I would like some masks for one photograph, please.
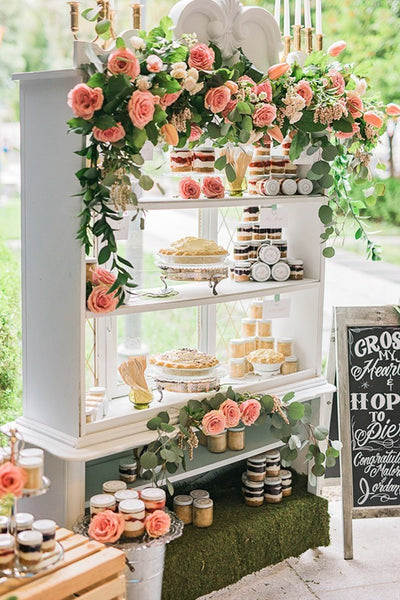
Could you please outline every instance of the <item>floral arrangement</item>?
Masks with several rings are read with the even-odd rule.
[[[357,67],[339,62],[337,57],[345,48],[344,41],[333,45],[326,52],[317,52],[308,57],[304,65],[282,63],[271,66],[266,74],[258,72],[239,49],[236,65],[224,67],[218,47],[197,42],[195,36],[187,35],[176,41],[172,39],[172,21],[166,16],[157,27],[148,32],[141,31],[129,41],[117,36],[114,47],[98,57],[89,45],[90,64],[84,66],[88,82],[76,85],[68,94],[68,103],[75,116],[67,122],[71,130],[86,137],[86,144],[77,152],[88,164],[76,173],[82,188],[83,208],[78,236],[88,254],[95,238],[100,239],[99,265],[111,260],[111,268],[117,272],[115,281],[108,291],[121,304],[124,300],[124,286],[133,287],[131,264],[118,253],[112,222],[120,220],[118,209],[138,204],[133,182],[146,191],[155,184],[142,170],[144,162],[142,150],[145,143],[192,147],[210,139],[218,148],[226,145],[280,143],[286,138],[291,139],[290,158],[295,161],[304,150],[309,156],[318,152],[319,160],[315,161],[307,176],[314,181],[315,191],[328,190],[328,204],[321,207],[319,216],[325,227],[321,242],[341,236],[340,215],[351,216],[356,224],[355,238],[366,241],[368,255],[374,260],[379,260],[379,249],[369,238],[364,219],[360,215],[360,209],[371,204],[385,192],[382,182],[371,183],[370,164],[371,155],[385,126],[384,106],[364,96],[368,85]],[[201,194],[197,182],[185,180],[180,191],[183,198],[197,198]],[[216,169],[224,170],[228,181],[233,182],[236,176],[234,168],[222,154],[216,161]],[[365,203],[352,201],[348,193],[353,182],[364,186]],[[385,109],[390,116],[400,115],[400,106],[392,104]],[[322,251],[327,258],[335,254],[331,244]],[[214,182],[208,191],[217,195],[219,185]],[[103,290],[95,290],[95,296],[104,298]]]
[[[282,441],[281,460],[286,466],[296,459],[300,450],[307,447],[306,460],[313,461],[312,472],[313,476],[318,477],[324,474],[327,467],[334,466],[342,444],[336,440],[328,440],[329,431],[324,427],[312,425],[312,410],[310,404],[303,404],[294,400],[294,393],[288,393],[280,400],[277,396],[240,394],[234,392],[230,386],[225,393],[219,392],[215,396],[201,400],[191,400],[181,408],[177,426],[171,425],[168,413],[164,411],[146,422],[149,429],[157,432],[157,439],[140,451],[140,464],[144,470],[142,477],[158,485],[167,485],[169,492],[173,495],[173,486],[168,477],[181,467],[186,470],[186,450],[191,461],[194,451],[198,446],[198,439],[195,432],[200,430],[205,436],[217,435],[229,427],[235,427],[241,423],[247,427],[265,424],[276,439]],[[319,443],[324,441],[323,448]]]
[[[27,480],[27,475],[24,469],[15,465],[11,461],[7,461],[0,466],[0,514],[10,515],[15,499],[21,497],[25,485]]]
[[[88,310],[97,313],[106,313],[115,310],[118,304],[118,284],[116,284],[116,276],[109,271],[101,267],[98,267],[92,270],[89,270],[89,276],[86,285],[86,297]]]
[[[122,537],[124,530],[124,519],[123,515],[114,512],[110,510],[106,510],[93,516],[88,529],[88,534],[90,538],[98,542],[111,544],[116,543]],[[162,510],[157,510],[147,516],[145,520],[145,530],[149,538],[158,538],[167,534],[170,529],[171,521],[169,514]]]

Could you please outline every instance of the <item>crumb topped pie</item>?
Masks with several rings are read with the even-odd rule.
[[[191,236],[188,236],[171,243],[169,247],[160,250],[158,254],[180,256],[208,256],[227,255],[229,252],[212,240],[205,239]]]
[[[170,350],[161,354],[155,354],[149,358],[149,363],[159,367],[164,367],[170,369],[186,371],[196,371],[216,367],[219,363],[215,356],[197,351],[199,350],[188,348],[178,349]]]
[[[248,355],[248,361],[252,363],[252,364],[256,363],[261,364],[268,364],[272,365],[276,364],[280,364],[284,362],[285,358],[283,354],[270,349],[260,349],[252,352]]]

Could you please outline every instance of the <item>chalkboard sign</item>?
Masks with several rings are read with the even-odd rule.
[[[336,322],[337,378],[341,440],[343,444],[341,460],[344,528],[344,542],[345,558],[353,558],[351,518],[400,515],[400,329],[399,314],[395,307],[366,307],[336,308]]]

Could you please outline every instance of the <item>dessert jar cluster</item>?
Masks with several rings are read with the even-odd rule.
[[[258,370],[258,364],[279,364],[279,372],[283,375],[294,373],[298,371],[298,362],[294,352],[293,342],[292,338],[276,337],[272,336],[272,320],[263,318],[263,300],[254,300],[249,303],[247,317],[243,318],[241,324],[241,331],[242,337],[231,339],[229,343],[229,373],[231,378],[236,379],[242,378],[247,374]]]
[[[223,453],[228,450],[237,451],[243,450],[245,447],[245,427],[240,425],[229,428],[216,435],[203,436],[203,433],[199,438],[199,443],[206,446],[210,453]]]
[[[52,520],[46,519],[34,520],[33,514],[27,513],[17,513],[15,517],[14,530],[12,530],[12,524],[8,517],[0,516],[0,569],[6,570],[15,566],[32,567],[37,567],[44,558],[55,550],[56,523]]]
[[[20,450],[16,459],[16,464],[24,470],[26,475],[26,481],[24,487],[24,493],[28,495],[39,491],[43,489],[44,461],[44,451],[39,448],[25,448]],[[0,464],[11,460],[11,449],[8,447],[0,448]]]
[[[197,489],[192,491],[187,495],[178,495],[173,498],[173,509],[178,518],[182,520],[185,525],[194,523],[192,524],[199,528],[206,528],[211,526],[213,522],[213,501],[206,490]]]
[[[172,172],[183,173],[193,172],[202,173],[210,173],[214,171],[215,159],[215,149],[211,147],[199,147],[193,150],[185,148],[175,148],[170,151],[170,168]]]
[[[281,502],[283,498],[291,495],[292,491],[292,474],[289,470],[281,469],[280,460],[280,454],[279,450],[271,450],[262,454],[251,457],[247,461],[247,469],[242,475],[242,492],[245,504],[251,507],[259,507],[265,503],[274,504]]]

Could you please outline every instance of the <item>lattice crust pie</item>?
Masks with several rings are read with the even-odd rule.
[[[172,369],[193,370],[197,370],[209,368],[217,366],[220,362],[214,356],[200,352],[196,349],[184,348],[182,349],[178,349],[170,350],[161,354],[155,354],[149,358],[149,363],[158,366]]]
[[[250,363],[267,364],[277,364],[282,363],[286,360],[283,354],[270,349],[260,349],[254,351],[249,354],[247,358]]]
[[[171,243],[169,247],[161,249],[158,253],[163,255],[184,256],[212,256],[227,255],[229,252],[220,246],[214,241],[196,237],[188,236]]]

